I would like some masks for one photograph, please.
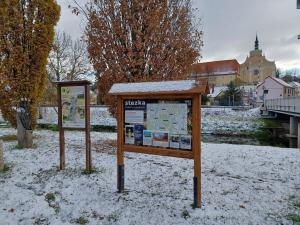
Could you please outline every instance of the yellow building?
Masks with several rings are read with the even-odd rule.
[[[256,35],[255,45],[255,49],[251,51],[249,57],[248,55],[245,61],[245,62],[240,65],[240,77],[243,82],[248,85],[256,85],[260,82],[264,81],[266,77],[270,76],[275,77],[276,71],[276,66],[274,61],[270,61],[266,59],[266,57],[262,54],[262,50],[259,49],[259,42],[257,37]]]

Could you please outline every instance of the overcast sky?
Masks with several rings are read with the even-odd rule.
[[[229,59],[237,59],[240,64],[244,62],[250,50],[254,49],[254,43],[256,31],[260,42],[260,48],[269,60],[275,60],[277,67],[283,69],[300,68],[300,40],[297,39],[297,35],[300,34],[300,9],[296,10],[296,0],[193,0],[193,6],[198,9],[196,16],[197,19],[201,18],[201,28],[204,32],[204,47],[202,53],[202,62],[207,61]],[[72,15],[67,6],[69,0],[57,0],[62,7],[62,12],[58,27],[60,30],[64,30],[69,33],[75,38],[81,37],[84,27],[84,23],[81,18]],[[85,2],[85,0],[79,0],[79,2]]]

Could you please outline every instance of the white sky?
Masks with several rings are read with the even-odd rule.
[[[201,19],[201,26],[204,32],[204,46],[202,54],[202,61],[207,61],[229,59],[236,59],[242,64],[249,53],[254,47],[255,36],[257,31],[260,43],[260,47],[269,60],[275,60],[277,67],[283,69],[300,68],[300,40],[297,39],[297,35],[300,34],[300,10],[296,10],[296,0],[193,0],[193,6],[199,10],[196,13],[196,19]],[[67,7],[71,0],[58,0],[58,3],[62,6],[61,17],[58,28],[67,32],[74,38],[78,38],[82,36],[84,28],[84,23],[81,17],[74,16]],[[84,4],[85,0],[79,0],[80,3]]]

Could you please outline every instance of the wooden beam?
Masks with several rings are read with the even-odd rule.
[[[175,149],[170,149],[148,146],[150,147],[142,146],[128,145],[124,145],[124,151],[129,152],[141,153],[145,154],[156,155],[164,156],[177,157],[182,158],[193,159],[193,155],[192,151],[187,150],[187,151]]]

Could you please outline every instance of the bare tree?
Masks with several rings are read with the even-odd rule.
[[[86,46],[85,42],[78,39],[73,42],[72,37],[64,32],[57,31],[54,43],[48,59],[47,71],[49,80],[51,81],[72,80],[76,80],[80,79],[82,75],[83,75],[91,69],[88,58],[87,53]]]
[[[48,59],[47,71],[49,80],[54,81],[52,80],[58,81],[62,80],[62,77],[66,76],[68,70],[69,56],[69,52],[70,48],[72,45],[72,41],[70,35],[69,35],[64,32],[57,31],[56,34],[52,48],[50,53]]]
[[[91,67],[89,61],[87,53],[87,47],[85,42],[81,40],[77,39],[72,45],[71,48],[70,57],[69,55],[70,67],[67,76],[68,81],[69,80],[74,80],[78,79],[89,71],[91,71]]]

